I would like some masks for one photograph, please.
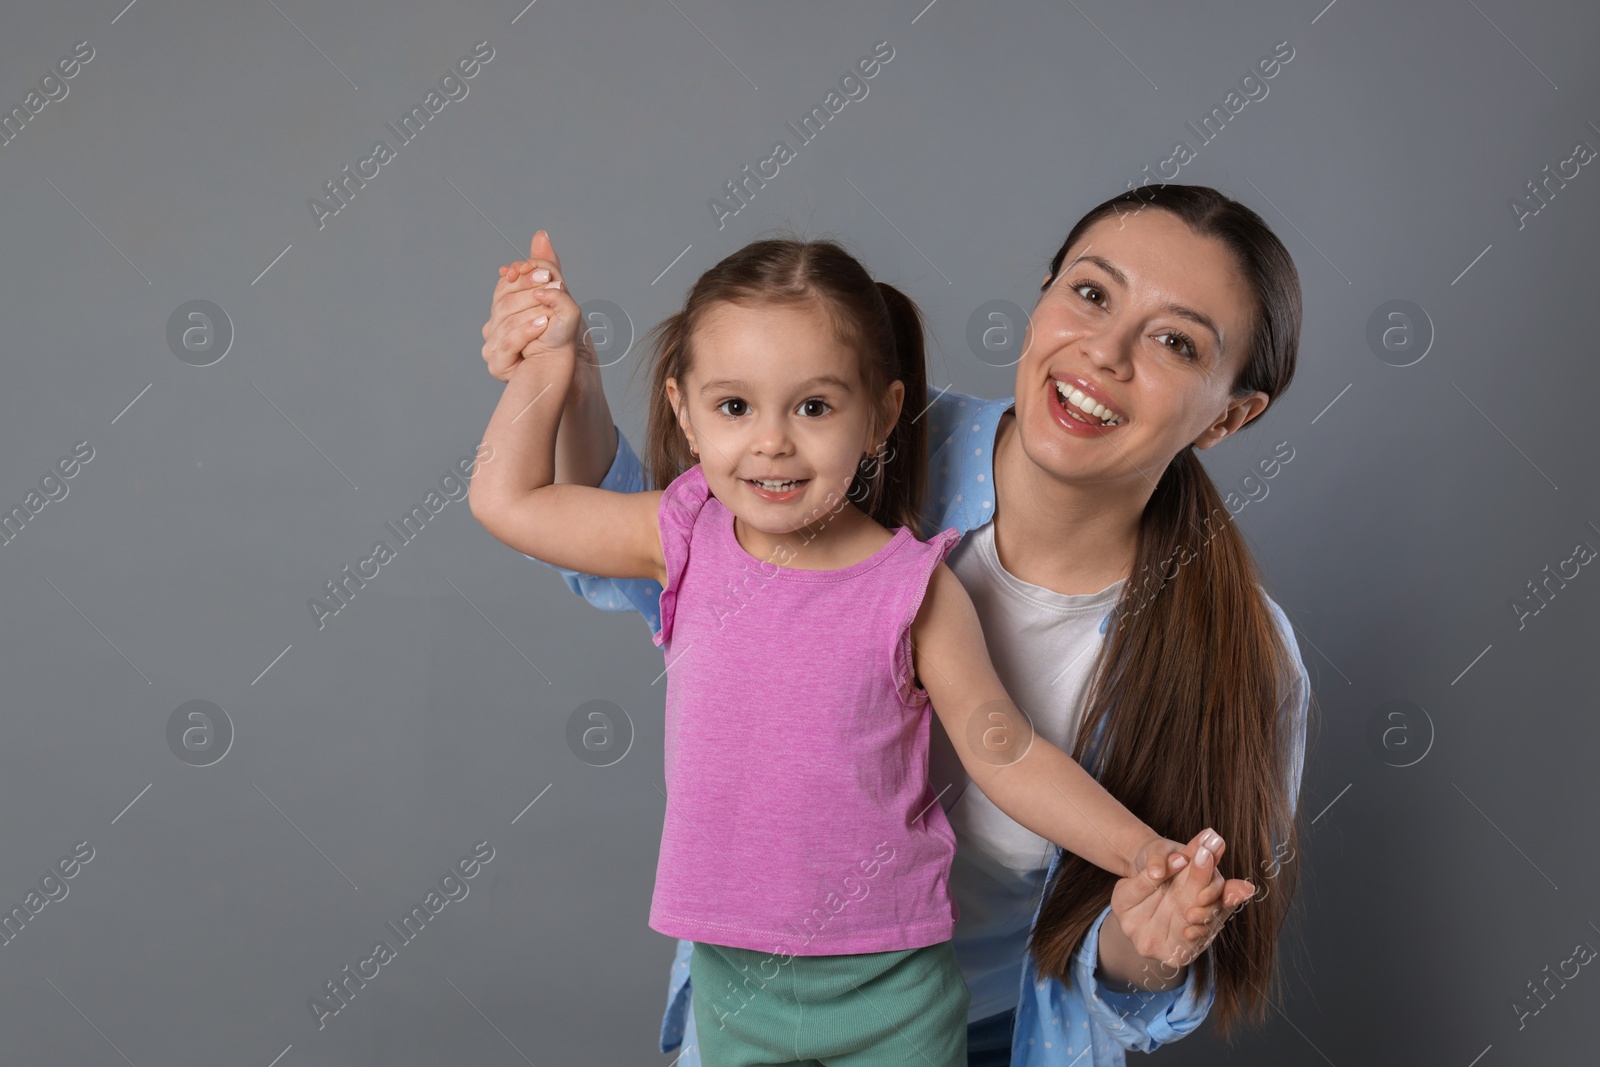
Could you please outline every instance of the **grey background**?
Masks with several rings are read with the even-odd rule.
[[[0,720],[0,908],[13,908],[80,839],[95,856],[0,954],[4,1062],[94,1064],[652,1064],[672,942],[646,928],[661,813],[661,657],[637,615],[591,611],[547,568],[494,541],[453,501],[320,630],[306,605],[471,451],[499,394],[478,353],[496,270],[548,227],[579,299],[616,302],[641,332],[674,307],[698,272],[775,225],[837,235],[928,312],[932,381],[988,396],[1010,394],[1013,372],[979,360],[964,343],[968,315],[991,298],[1029,305],[1048,259],[1077,215],[1153,166],[1280,39],[1296,56],[1176,180],[1215,185],[1261,211],[1297,259],[1307,299],[1300,374],[1260,427],[1204,457],[1225,490],[1283,440],[1296,456],[1240,516],[1274,595],[1297,625],[1321,714],[1305,775],[1304,885],[1269,1023],[1234,1046],[1248,1063],[1572,1063],[1588,1052],[1600,977],[1583,972],[1519,1029],[1513,1003],[1584,941],[1600,947],[1593,673],[1600,581],[1587,567],[1519,631],[1512,601],[1581,540],[1600,548],[1595,472],[1594,251],[1600,180],[1591,163],[1520,230],[1507,201],[1582,140],[1600,147],[1595,11],[1575,3],[1105,3],[661,3],[237,4],[113,2],[7,6],[0,46],[0,109],[13,108],[80,39],[96,54],[0,153],[4,373],[0,505],[10,510],[81,440],[95,455],[0,554],[5,715]],[[722,230],[705,204],[882,39],[896,50],[877,78]],[[496,858],[322,1030],[307,1003],[481,839]],[[483,39],[495,58],[321,230],[307,205]],[[630,715],[638,737],[615,766],[587,766],[565,744],[568,715],[588,700],[610,700]],[[1389,366],[1366,343],[1368,316],[1394,298],[1422,305],[1437,335],[1420,364]],[[225,359],[195,368],[167,347],[168,316],[196,298],[220,304],[237,334]],[[220,705],[237,733],[221,761],[195,768],[168,748],[167,721],[191,699]],[[637,350],[605,372],[618,423],[637,442],[644,409]],[[1163,1063],[1223,1063],[1230,1053],[1207,1030],[1160,1052]],[[1423,707],[1386,748],[1371,741],[1380,706],[1398,699]]]

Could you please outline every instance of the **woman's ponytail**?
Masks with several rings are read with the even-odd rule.
[[[1183,449],[1170,461],[1142,515],[1133,573],[1120,598],[1098,670],[1091,684],[1073,755],[1125,806],[1159,833],[1183,842],[1208,825],[1226,840],[1229,875],[1253,880],[1259,895],[1234,915],[1206,953],[1194,962],[1202,982],[1215,988],[1217,1021],[1225,1031],[1240,1016],[1262,1017],[1266,1006],[1258,990],[1271,987],[1276,944],[1297,880],[1297,833],[1285,784],[1292,779],[1287,715],[1290,656],[1258,580],[1248,547],[1192,447]],[[1042,974],[1069,975],[1072,953],[1108,898],[1116,877],[1070,854],[1046,894],[1030,944]]]

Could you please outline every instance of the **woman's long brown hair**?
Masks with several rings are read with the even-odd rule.
[[[1283,709],[1295,673],[1248,548],[1191,445],[1175,455],[1162,474],[1140,520],[1133,571],[1118,602],[1088,694],[1073,754],[1112,795],[1159,833],[1184,842],[1209,825],[1226,840],[1222,873],[1254,882],[1258,895],[1233,915],[1194,965],[1201,988],[1214,987],[1217,1025],[1226,1034],[1241,1019],[1262,1020],[1274,977],[1277,940],[1291,903],[1300,867],[1289,764],[1291,726]],[[1207,186],[1152,185],[1114,197],[1091,210],[1075,225],[1049,266],[1052,282],[1067,253],[1097,221],[1147,210],[1165,210],[1184,220],[1196,235],[1218,239],[1231,251],[1256,304],[1247,362],[1235,383],[1234,396],[1264,391],[1272,402],[1286,390],[1294,374],[1301,317],[1300,281],[1290,255],[1258,214]],[[1110,896],[1116,877],[1069,852],[1048,887],[1029,942],[1040,979],[1049,974],[1071,984],[1071,959]]]
[[[692,286],[683,309],[660,322],[650,334],[652,378],[643,461],[653,487],[663,488],[695,463],[664,388],[668,377],[684,383],[692,365],[692,341],[696,326],[715,304],[811,306],[823,312],[839,340],[857,352],[866,397],[874,404],[874,426],[879,418],[878,403],[893,380],[904,383],[904,399],[881,461],[865,454],[846,496],[849,501],[891,531],[904,524],[919,536],[927,463],[926,423],[919,421],[927,402],[922,320],[916,304],[892,286],[872,279],[861,263],[833,241],[785,237],[756,241],[732,253],[702,275]]]

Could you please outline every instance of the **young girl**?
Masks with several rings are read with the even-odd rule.
[[[659,492],[619,493],[553,481],[556,431],[577,362],[578,307],[557,283],[537,291],[543,332],[513,373],[483,437],[498,457],[472,480],[471,510],[492,534],[529,556],[592,575],[655,579],[662,587],[657,641],[667,660],[665,760],[668,797],[650,927],[694,942],[695,1013],[706,1064],[806,1062],[964,1064],[968,994],[949,942],[956,917],[946,884],[956,841],[927,777],[930,702],[971,780],[1015,821],[1111,873],[1160,881],[1185,864],[1181,845],[1160,836],[1122,807],[1062,750],[1036,737],[997,679],[971,599],[943,561],[961,535],[953,528],[918,541],[926,441],[919,419],[926,402],[920,319],[914,305],[831,242],[759,241],[731,255],[696,281],[684,309],[658,326],[649,437]]]

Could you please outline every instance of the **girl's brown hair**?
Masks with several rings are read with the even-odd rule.
[[[692,366],[694,329],[715,304],[813,306],[825,315],[839,341],[857,352],[862,381],[873,408],[874,436],[881,436],[881,403],[891,382],[898,380],[904,384],[904,398],[896,424],[887,436],[883,457],[864,454],[846,499],[889,530],[903,525],[918,533],[926,479],[926,425],[920,419],[927,402],[922,320],[916,304],[894,287],[874,280],[854,257],[833,241],[786,237],[755,241],[727,256],[694,282],[683,309],[665,319],[650,332],[652,379],[643,461],[653,487],[663,488],[695,463],[666,393],[666,379],[675,378],[682,387]]]
[[[1112,795],[1159,833],[1184,842],[1209,825],[1225,839],[1224,874],[1253,880],[1257,896],[1235,913],[1194,965],[1201,986],[1215,989],[1214,1012],[1224,1034],[1242,1018],[1261,1021],[1275,970],[1276,944],[1297,884],[1297,832],[1291,784],[1291,724],[1283,710],[1297,672],[1263,591],[1250,552],[1192,445],[1176,454],[1160,477],[1140,521],[1133,572],[1120,598],[1087,697],[1073,754]],[[1271,401],[1282,395],[1294,376],[1301,319],[1301,296],[1297,270],[1285,248],[1255,211],[1205,186],[1163,185],[1128,191],[1091,209],[1073,228],[1050,264],[1050,286],[1070,249],[1101,219],[1163,209],[1184,220],[1196,235],[1218,239],[1230,250],[1256,304],[1246,363],[1235,382],[1234,396],[1264,391]],[[1029,941],[1040,978],[1051,974],[1070,984],[1072,956],[1107,901],[1116,877],[1069,853],[1049,885]]]

